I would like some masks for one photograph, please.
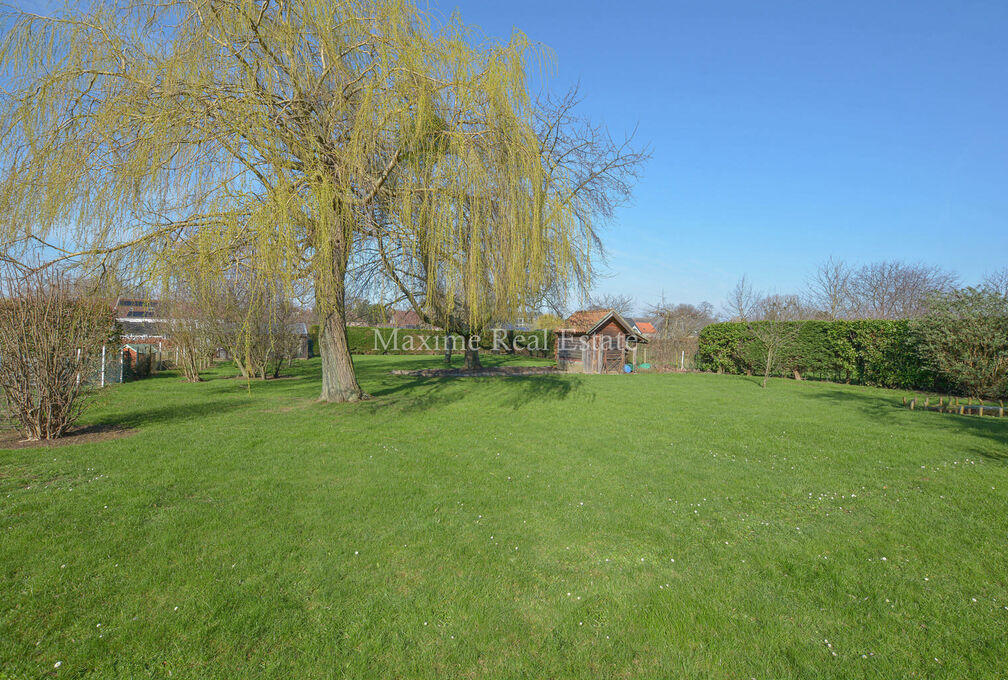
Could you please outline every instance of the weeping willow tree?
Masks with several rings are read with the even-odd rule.
[[[312,286],[320,327],[324,401],[355,401],[364,396],[355,378],[345,330],[346,267],[362,243],[391,238],[412,250],[436,253],[439,265],[425,270],[428,283],[443,286],[447,297],[463,299],[470,322],[484,317],[490,296],[483,294],[485,253],[494,252],[493,299],[496,308],[518,305],[529,281],[542,281],[559,258],[547,256],[547,239],[567,240],[575,225],[546,183],[525,80],[529,60],[537,57],[520,33],[505,44],[479,43],[457,17],[438,26],[406,0],[170,0],[132,3],[99,2],[49,18],[16,11],[3,16],[0,68],[10,85],[0,99],[0,235],[5,253],[28,247],[92,271],[108,267],[167,285],[184,271],[187,279],[221,276],[239,253],[256,253],[247,270],[254,279]],[[457,244],[468,244],[469,253],[459,258]],[[561,248],[559,260],[574,255]]]
[[[585,293],[593,280],[595,264],[604,254],[599,231],[613,216],[616,207],[629,200],[633,185],[650,154],[634,146],[631,136],[616,143],[604,127],[590,123],[575,112],[580,99],[576,88],[559,98],[545,97],[536,103],[531,114],[539,171],[516,185],[504,180],[510,151],[507,134],[482,134],[464,162],[486,169],[487,181],[460,187],[447,180],[460,160],[442,148],[423,149],[420,171],[427,173],[420,184],[439,187],[439,192],[454,199],[431,207],[450,212],[449,218],[461,226],[449,239],[430,237],[428,225],[439,223],[420,210],[416,224],[385,229],[360,250],[354,263],[354,274],[368,281],[391,281],[394,290],[430,323],[461,336],[465,342],[465,367],[471,369],[480,368],[478,346],[468,340],[485,332],[491,324],[512,321],[516,315],[528,316],[542,308],[562,308],[571,292]],[[506,208],[513,202],[524,203],[524,211],[538,221],[539,238],[515,241],[511,228],[512,211]],[[400,209],[377,215],[376,219],[396,223],[409,213]],[[451,283],[463,276],[471,285],[460,289]],[[451,114],[440,110],[438,118]]]

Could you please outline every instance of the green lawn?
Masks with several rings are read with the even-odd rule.
[[[130,437],[95,444],[0,452],[0,678],[69,677],[110,678],[672,678],[815,678],[1002,677],[1008,664],[1008,422],[900,409],[901,392],[775,379],[764,392],[753,378],[706,375],[661,375],[454,379],[393,378],[390,368],[437,366],[437,357],[361,357],[357,368],[373,401],[351,406],[317,405],[320,364],[313,359],[292,379],[261,384],[219,379],[188,386],[169,374],[108,389],[87,422],[127,424],[138,431]]]

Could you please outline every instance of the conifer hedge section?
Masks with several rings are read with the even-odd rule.
[[[795,342],[783,350],[773,374],[792,376],[796,370],[802,377],[894,388],[947,391],[949,386],[943,378],[927,368],[917,348],[917,339],[908,320],[839,320],[790,322],[801,326]],[[739,374],[761,373],[766,351],[761,342],[755,338],[745,323],[727,322],[708,325],[700,333],[696,365],[702,370]]]
[[[417,329],[399,329],[358,326],[349,326],[347,330],[348,345],[352,354],[443,354],[444,334],[436,331]],[[527,346],[537,335],[541,346],[544,331],[507,331],[505,342],[510,347],[514,347],[517,341],[518,347]],[[555,345],[555,334],[551,331],[546,331],[546,351],[519,351],[518,354],[546,357],[553,357]],[[493,335],[492,331],[480,337],[480,350],[493,351]],[[313,348],[318,346],[318,325],[313,325],[308,329]],[[455,337],[455,352],[460,353],[463,348],[461,337]],[[398,338],[400,349],[393,349],[391,340],[394,330]],[[376,343],[375,333],[381,334],[382,339]],[[422,344],[425,339],[430,349],[423,349]],[[408,344],[414,348],[411,350],[402,349]],[[407,343],[407,338],[411,338],[411,342]]]

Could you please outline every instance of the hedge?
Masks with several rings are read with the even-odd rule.
[[[443,354],[444,342],[444,334],[440,332],[414,329],[399,329],[357,326],[348,326],[347,330],[348,344],[352,354]],[[528,346],[537,335],[541,346],[543,331],[505,331],[507,347],[514,347],[516,340],[521,347]],[[554,332],[546,331],[546,351],[535,351],[536,356],[552,356],[555,346]],[[480,338],[480,350],[485,351],[492,351],[494,342],[492,331]],[[309,334],[313,347],[318,348],[319,325],[312,325],[309,329]],[[393,349],[391,341],[393,332],[397,333],[399,346],[412,343],[413,350]],[[462,339],[456,336],[455,343],[456,353],[462,352]],[[376,343],[375,333],[379,333],[382,339]],[[423,349],[423,343],[425,339],[428,347],[437,349]],[[526,350],[518,354],[529,354]]]
[[[783,350],[774,373],[778,375],[791,375],[796,371],[803,376],[835,381],[895,388],[930,390],[942,390],[948,387],[941,378],[927,368],[917,349],[917,341],[907,320],[793,321],[800,326],[795,341]],[[703,370],[740,374],[761,372],[764,346],[749,330],[745,323],[729,322],[709,325],[700,332],[696,365]]]

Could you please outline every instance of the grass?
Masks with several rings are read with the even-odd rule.
[[[818,678],[1001,677],[1008,649],[1008,422],[901,409],[901,392],[775,379],[765,391],[746,377],[702,375],[567,376],[522,378],[436,379],[392,377],[389,369],[439,365],[431,357],[361,357],[357,369],[373,401],[347,407],[316,404],[320,366],[316,359],[299,367],[297,378],[261,384],[219,379],[189,386],[170,374],[106,390],[88,422],[136,427],[132,437],[92,444],[0,452],[0,678],[59,677],[90,678],[672,678]]]

